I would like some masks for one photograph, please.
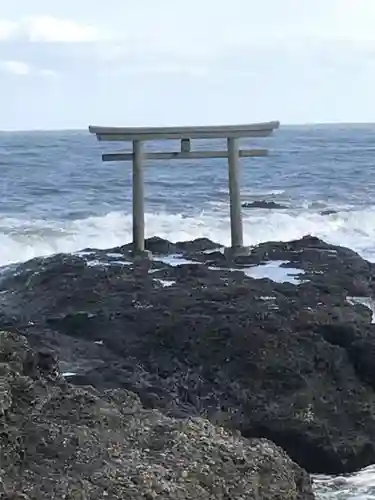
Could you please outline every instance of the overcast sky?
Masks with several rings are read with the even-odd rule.
[[[0,129],[69,128],[85,128],[88,124],[107,125],[152,125],[242,123],[278,119],[284,123],[335,122],[375,122],[375,0],[177,0],[108,0],[95,2],[91,0],[12,0],[1,3],[0,15]]]

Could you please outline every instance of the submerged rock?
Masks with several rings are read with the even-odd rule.
[[[337,213],[337,210],[331,209],[325,209],[327,210],[323,210],[319,212],[321,216],[322,215],[332,215]]]
[[[271,209],[287,209],[288,207],[284,205],[274,202],[275,201],[257,200],[259,201],[250,202],[246,202],[242,204],[243,209],[244,208],[252,208]]]
[[[358,302],[357,298],[374,298],[374,266],[349,249],[330,245],[310,235],[298,240],[264,243],[251,249],[250,255],[228,260],[217,243],[206,240],[173,244],[157,238],[147,242],[150,248],[172,252],[166,260],[160,254],[149,260],[132,263],[125,247],[104,251],[91,251],[81,255],[61,255],[29,261],[3,273],[0,318],[4,328],[21,331],[37,350],[57,352],[65,378],[76,385],[91,385],[100,391],[119,388],[136,393],[145,408],[158,410],[172,418],[203,417],[229,430],[238,430],[246,437],[266,438],[280,446],[301,466],[313,473],[345,473],[375,463],[375,380],[372,360],[375,356],[375,327],[371,308]]]
[[[290,460],[286,453],[269,441],[258,439],[247,439],[216,426],[201,418],[176,419],[167,417],[157,410],[146,410],[134,393],[119,389],[99,391],[89,387],[81,388],[71,386],[56,372],[53,362],[45,362],[46,356],[30,349],[24,337],[2,331],[0,335],[0,499],[34,499],[101,500],[105,498],[122,500],[167,499],[204,499],[223,498],[237,500],[241,498],[269,500],[314,500],[308,474]],[[35,362],[32,377],[28,368],[32,358]]]

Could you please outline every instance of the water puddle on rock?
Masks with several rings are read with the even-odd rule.
[[[177,283],[176,282],[175,280],[158,279],[154,279],[154,281],[158,282],[160,284],[164,287],[170,287]]]
[[[62,377],[67,378],[72,377],[77,375],[77,373],[75,372],[64,372],[60,375],[62,375]]]
[[[224,256],[225,251],[225,247],[218,247],[213,249],[203,250],[203,252],[202,253],[206,255],[215,254],[213,253],[219,252],[223,254]]]
[[[278,283],[284,283],[288,282],[295,285],[308,281],[300,279],[300,276],[306,274],[302,269],[286,267],[281,267],[282,264],[289,264],[289,261],[274,261],[270,261],[266,263],[244,268],[236,268],[208,267],[212,270],[231,271],[243,272],[247,276],[256,279],[269,279]]]
[[[124,259],[124,255],[120,253],[114,252],[108,252],[103,257],[103,254],[96,258],[95,258],[98,254],[93,251],[80,251],[73,254],[82,258],[85,262],[88,267],[99,267],[122,266],[131,266],[132,262]]]
[[[186,259],[181,255],[179,254],[170,254],[172,255],[164,256],[156,256],[151,258],[155,261],[158,261],[171,266],[176,266],[180,265],[193,264],[197,265],[202,263],[199,262]]]
[[[94,260],[90,261],[86,261],[86,265],[89,267],[101,267],[122,266],[131,266],[132,262],[122,260],[110,261],[111,262],[97,260]]]
[[[275,260],[262,264],[243,269],[246,276],[256,279],[263,279],[267,278],[278,283],[283,283],[287,282],[298,285],[302,282],[301,278],[299,277],[301,274],[305,274],[302,269],[286,267],[280,267],[284,264],[288,264],[288,261]]]

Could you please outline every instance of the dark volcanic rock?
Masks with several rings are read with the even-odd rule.
[[[246,202],[242,204],[243,209],[244,208],[252,208],[271,209],[287,209],[288,207],[275,202],[274,201],[258,200],[259,201],[250,202]]]
[[[199,238],[194,240],[181,242],[176,243],[177,248],[183,251],[191,253],[192,252],[207,251],[211,251],[216,249],[220,247],[221,245],[210,240],[206,238]]]
[[[154,254],[163,254],[174,253],[176,250],[176,245],[168,241],[158,237],[153,237],[146,240],[145,248],[150,251]]]
[[[311,484],[307,474],[288,458],[284,452],[268,441],[255,439],[248,440],[225,431],[200,418],[178,420],[166,417],[156,410],[145,410],[136,394],[123,390],[109,390],[100,392],[92,388],[79,388],[68,385],[55,370],[53,362],[45,354],[31,351],[23,337],[0,331],[0,498],[10,500],[52,499],[81,500],[101,500],[105,498],[116,500],[175,499],[207,500],[215,498],[237,499],[242,498],[269,500],[313,500]],[[42,368],[38,375],[31,378],[25,368],[33,358]]]
[[[268,438],[284,448],[295,461],[311,472],[338,473],[353,471],[375,462],[375,374],[372,367],[375,333],[371,310],[358,302],[358,297],[374,297],[374,266],[349,249],[330,245],[309,235],[299,240],[265,243],[253,248],[249,256],[227,261],[217,244],[208,240],[173,244],[155,238],[152,244],[161,251],[167,249],[197,263],[172,266],[156,260],[132,263],[125,260],[126,250],[96,251],[79,256],[61,255],[29,261],[3,273],[0,318],[8,329],[17,329],[27,335],[32,345],[45,352],[56,351],[60,359],[60,367],[74,384],[93,385],[100,390],[122,388],[136,393],[145,407],[158,409],[170,417],[203,416],[215,424],[240,430],[244,436]],[[279,273],[299,275],[299,281],[280,283],[267,279],[253,279],[244,274],[269,268],[270,264]]]

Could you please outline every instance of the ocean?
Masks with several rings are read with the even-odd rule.
[[[0,266],[58,252],[72,252],[86,247],[107,248],[123,244],[131,240],[132,229],[131,202],[131,163],[101,163],[101,153],[122,150],[121,145],[100,143],[86,131],[37,132],[0,132]],[[268,147],[271,153],[265,158],[241,159],[242,193],[243,202],[264,200],[276,202],[288,208],[281,210],[243,209],[244,243],[250,245],[265,241],[294,239],[310,233],[332,243],[350,247],[375,263],[375,125],[322,125],[318,126],[283,126],[267,139],[242,140],[244,147]],[[227,166],[224,159],[191,161],[182,160],[153,162],[146,165],[146,237],[156,235],[174,241],[207,237],[226,246],[230,241],[228,183]],[[375,500],[375,466],[348,477],[314,478],[318,499],[357,500]],[[150,150],[172,150],[180,147],[173,140],[159,144],[149,143]],[[198,141],[193,147],[205,149],[226,146],[219,141]]]

